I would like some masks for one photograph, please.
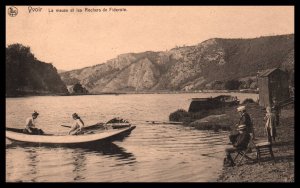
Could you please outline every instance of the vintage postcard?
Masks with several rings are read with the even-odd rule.
[[[6,182],[294,182],[294,17],[294,6],[96,6],[27,6],[7,5],[5,9],[6,57]]]

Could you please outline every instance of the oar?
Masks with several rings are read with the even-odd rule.
[[[92,125],[84,127],[85,129],[91,127],[91,126],[95,126],[96,125],[96,126],[100,125],[104,125],[107,123],[99,123]],[[59,125],[63,127],[71,128],[73,126],[65,125]]]
[[[65,125],[61,125],[62,127],[66,127],[71,128],[71,126]]]

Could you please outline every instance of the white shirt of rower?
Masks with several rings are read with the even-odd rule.
[[[30,117],[26,119],[26,127],[35,128],[36,127],[36,123],[35,119],[34,119],[31,117]]]
[[[80,128],[80,129],[83,128],[84,124],[79,120],[81,119],[76,119],[74,122],[74,123],[73,127]]]

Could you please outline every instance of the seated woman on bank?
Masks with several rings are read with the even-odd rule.
[[[41,129],[36,128],[36,120],[39,114],[39,112],[38,114],[35,110],[33,114],[32,112],[32,116],[26,119],[26,125],[24,130],[24,134],[25,133],[36,135],[40,135],[44,134],[44,131]]]
[[[72,125],[70,132],[69,130],[69,135],[76,135],[84,133],[82,131],[83,126],[84,128],[84,123],[80,117],[79,117],[77,113],[74,113],[72,116],[74,120],[74,122],[73,127]]]

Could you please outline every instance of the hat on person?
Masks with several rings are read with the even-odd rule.
[[[72,116],[73,117],[79,117],[77,113],[73,113]]]
[[[40,114],[38,112],[34,111],[32,114],[32,116],[38,116]]]
[[[238,130],[242,130],[246,129],[246,125],[242,124],[243,125],[239,125],[237,129]]]
[[[241,106],[237,108],[237,111],[240,112],[245,110],[245,106]]]

